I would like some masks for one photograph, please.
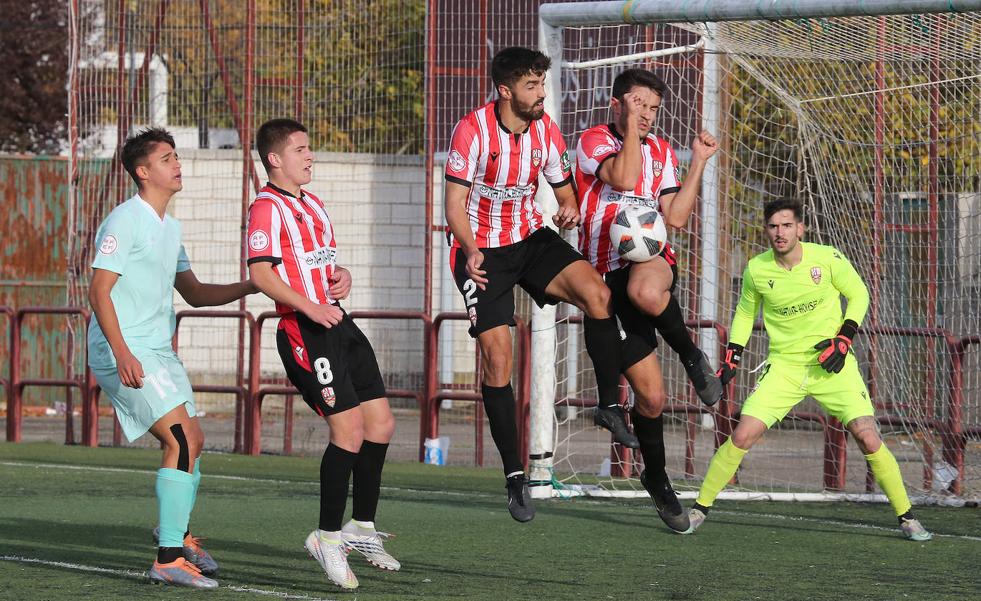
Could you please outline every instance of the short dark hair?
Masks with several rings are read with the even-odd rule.
[[[768,202],[764,206],[764,223],[768,223],[770,218],[776,213],[785,210],[792,210],[796,221],[803,222],[803,206],[800,200],[793,198],[785,198],[776,199]]]
[[[268,160],[268,154],[272,152],[278,152],[293,133],[298,132],[307,133],[307,128],[298,121],[287,118],[275,118],[267,121],[260,126],[256,134],[256,147],[263,165],[268,175],[271,167]]]
[[[124,143],[120,156],[121,161],[125,169],[139,188],[141,184],[136,172],[137,167],[145,164],[146,159],[157,143],[168,143],[172,148],[176,148],[174,138],[167,130],[157,127],[145,129],[130,137]]]
[[[636,86],[646,87],[657,93],[662,99],[666,96],[667,87],[664,81],[654,73],[644,69],[636,68],[632,68],[623,71],[615,78],[612,89],[612,96],[618,100],[622,100],[624,95]]]
[[[500,51],[494,56],[491,66],[491,75],[495,88],[502,85],[510,88],[522,77],[530,73],[539,74],[545,73],[550,67],[551,63],[550,58],[538,51],[522,47],[509,47]]]

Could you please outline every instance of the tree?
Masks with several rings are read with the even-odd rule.
[[[0,62],[4,67],[4,90],[0,97],[0,151],[54,154],[63,149],[66,143],[68,40],[67,22],[68,18],[67,3],[61,0],[2,0],[0,4]]]

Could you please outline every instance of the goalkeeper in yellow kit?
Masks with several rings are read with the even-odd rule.
[[[761,438],[766,430],[781,419],[806,396],[814,397],[824,410],[841,421],[855,439],[866,458],[877,481],[898,516],[901,529],[908,538],[922,542],[933,537],[913,516],[897,461],[880,438],[867,389],[850,346],[869,305],[868,289],[850,262],[836,248],[800,241],[804,231],[801,204],[796,200],[782,199],[769,202],[764,209],[765,232],[772,249],[751,258],[743,274],[742,293],[732,322],[730,341],[719,375],[724,385],[731,381],[762,305],[764,325],[769,339],[769,354],[755,389],[743,405],[740,420],[733,433],[713,457],[693,508],[689,512],[690,528],[684,533],[692,533],[701,525],[718,494],[732,478],[747,451]],[[843,317],[840,296],[847,298],[847,307]]]

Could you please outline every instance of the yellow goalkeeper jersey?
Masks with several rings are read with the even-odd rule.
[[[869,307],[869,294],[863,280],[843,254],[833,247],[800,241],[803,250],[802,261],[789,271],[775,261],[773,249],[753,257],[744,269],[741,296],[735,312],[730,333],[730,342],[745,346],[752,332],[752,326],[762,306],[763,320],[769,340],[769,357],[803,365],[816,363],[819,352],[814,345],[835,335],[846,318],[860,325]],[[843,310],[842,295],[847,301],[847,308]]]

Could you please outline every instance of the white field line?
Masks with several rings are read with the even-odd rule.
[[[138,580],[147,580],[147,573],[128,570],[113,569],[58,561],[50,561],[41,559],[18,556],[0,555],[0,561],[40,565],[71,570],[116,575]],[[289,599],[312,601],[334,601],[332,600],[268,590],[247,586],[235,586],[227,585],[222,588],[238,592]]]
[[[882,530],[891,532],[899,529],[867,524],[787,515],[745,512],[736,512],[715,510],[711,514],[716,515],[748,516],[778,520],[808,522],[845,528]],[[81,471],[127,473],[147,475],[157,473],[153,470],[143,470],[128,468],[113,468],[90,466],[2,461],[0,466],[54,469]],[[207,474],[207,478],[249,482],[283,484],[299,484],[319,487],[319,482],[285,480],[249,477]],[[466,493],[454,491],[429,490],[382,486],[384,490],[419,493],[446,496],[456,496],[496,498],[496,495],[477,492]],[[934,533],[935,537],[962,539],[981,542],[981,537],[962,535]],[[581,499],[580,502],[593,503],[601,506],[603,501]]]
[[[79,465],[57,464],[11,461],[0,461],[0,466],[71,470],[77,471],[107,472],[152,475],[156,474],[156,470],[152,470],[128,468],[115,468]],[[213,479],[234,481],[253,482],[288,485],[305,485],[313,487],[319,487],[319,481],[302,481],[255,477],[234,476],[213,474],[205,472],[207,479]],[[486,493],[472,492],[445,491],[382,486],[382,490],[397,491],[416,493],[429,493],[447,496],[476,497],[482,496],[487,497],[495,496]]]

